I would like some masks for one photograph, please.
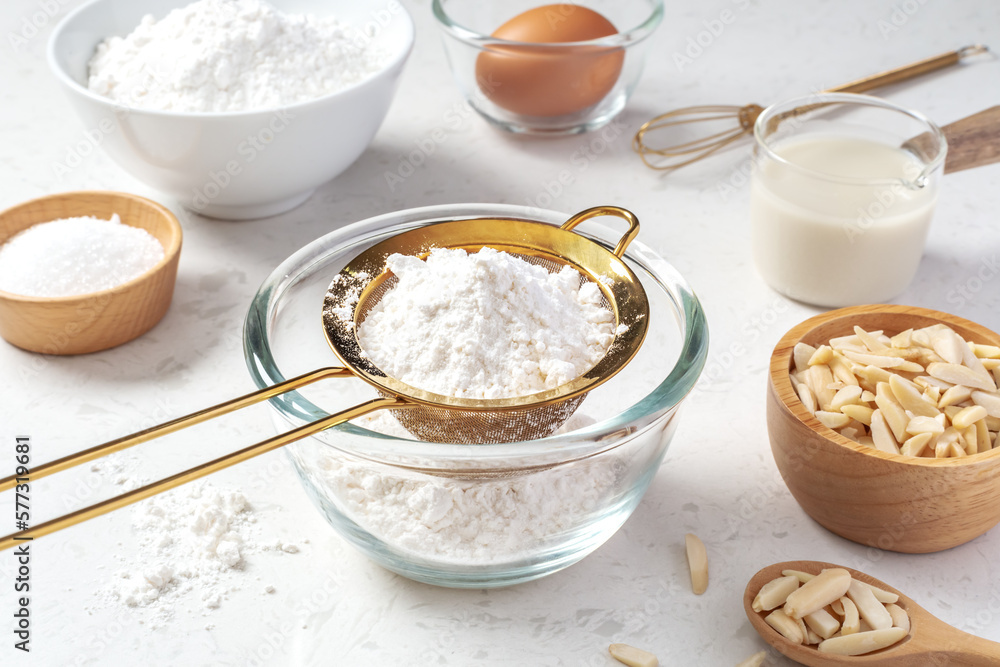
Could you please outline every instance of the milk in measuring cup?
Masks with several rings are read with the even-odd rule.
[[[771,147],[771,154],[758,148],[758,157],[751,187],[751,215],[753,252],[758,270],[772,287],[791,298],[818,305],[835,307],[885,301],[901,293],[913,279],[920,260],[937,194],[933,183],[920,188],[916,183],[924,165],[914,156],[901,148],[866,138],[838,135],[814,134],[790,138]]]

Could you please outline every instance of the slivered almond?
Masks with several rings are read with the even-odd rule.
[[[871,423],[871,416],[873,412],[872,408],[866,406],[854,404],[843,405],[841,411],[847,416],[869,427]]]
[[[867,622],[872,629],[883,629],[892,627],[892,617],[881,602],[877,600],[872,590],[861,585],[857,581],[852,579],[847,594],[857,607],[860,617]]]
[[[964,366],[946,363],[931,363],[927,368],[927,372],[930,376],[953,384],[966,386],[975,389],[992,392],[998,389],[990,376],[980,374]]]
[[[1000,359],[1000,346],[986,345],[985,344],[969,343],[976,357],[983,359]]]
[[[810,413],[815,413],[818,408],[815,397],[807,384],[800,382],[794,382],[794,386],[797,394],[800,400]]]
[[[913,329],[910,328],[892,337],[890,341],[893,347],[903,349],[910,348],[912,345],[912,339]]]
[[[972,425],[976,422],[981,420],[988,416],[988,412],[986,408],[980,405],[975,405],[964,408],[951,419],[952,424],[957,430],[962,431]]]
[[[766,651],[761,651],[756,653],[738,664],[734,667],[761,667],[767,656]]]
[[[975,424],[972,424],[961,431],[962,440],[965,451],[967,455],[973,455],[978,453],[977,429]]]
[[[900,452],[902,455],[916,457],[921,455],[933,437],[933,433],[925,432],[913,436],[904,441],[900,447]]]
[[[841,411],[844,406],[851,404],[859,404],[861,400],[861,395],[863,391],[859,385],[850,385],[844,387],[838,391],[833,398],[831,404],[831,410],[836,411]]]
[[[859,612],[854,602],[845,596],[840,598],[838,602],[842,605],[843,611],[843,619],[841,625],[841,635],[853,634],[859,632],[860,628],[860,619]]]
[[[954,386],[953,384],[939,379],[924,375],[913,378],[914,383],[924,387],[933,386],[943,391],[944,391]]]
[[[966,345],[962,345],[963,354],[961,363],[976,373],[984,377],[992,382],[989,371],[987,370],[982,361],[975,354],[972,348]]]
[[[940,414],[935,417],[928,417],[924,416],[914,417],[909,420],[905,429],[906,433],[913,435],[924,433],[939,434],[943,433],[945,429],[946,418],[946,414]]]
[[[609,652],[611,656],[619,662],[630,667],[658,667],[659,663],[657,657],[653,654],[638,648],[626,644],[616,643],[609,646]]]
[[[852,369],[851,362],[838,353],[835,353],[828,364],[835,379],[843,383],[844,385],[859,386],[859,382]]]
[[[756,596],[752,603],[753,610],[758,612],[763,611],[769,611],[784,604],[788,596],[799,587],[800,583],[798,579],[794,576],[789,576],[780,577],[771,581],[764,585]]]
[[[976,422],[977,453],[982,453],[991,449],[991,441],[989,431],[986,424],[986,420],[985,419]]]
[[[835,392],[827,387],[833,380],[831,372],[828,366],[824,365],[810,366],[805,372],[805,381],[816,398],[820,409],[829,410]]]
[[[881,410],[875,410],[872,416],[871,427],[871,435],[875,448],[888,453],[900,454],[899,445],[885,419]]]
[[[977,405],[984,407],[990,417],[1000,418],[1000,394],[983,391],[973,391],[970,396],[972,401]]]
[[[935,352],[945,361],[952,364],[961,364],[963,359],[964,353],[968,348],[964,341],[958,337],[952,329],[945,327],[931,333],[931,344]]]
[[[841,568],[834,568],[825,570],[789,595],[784,606],[785,613],[794,618],[801,618],[822,608],[843,596],[850,586],[851,576],[849,572]]]
[[[858,581],[859,584],[870,589],[876,598],[878,600],[883,603],[894,603],[898,601],[898,595],[862,581]]]
[[[884,606],[891,616],[893,623],[893,627],[903,628],[908,633],[910,629],[910,620],[906,611],[901,607],[893,603],[889,603]]]
[[[850,423],[851,419],[849,416],[841,412],[818,410],[814,414],[821,422],[829,428],[835,430],[846,427]]]
[[[955,385],[946,390],[941,396],[938,403],[938,408],[941,409],[947,406],[961,403],[971,398],[972,391],[970,388],[960,385]]]
[[[818,645],[818,652],[836,655],[853,656],[862,655],[892,646],[907,635],[908,631],[898,627],[892,627],[885,629],[879,629],[826,639]]]
[[[860,377],[868,381],[874,390],[878,383],[884,382],[888,383],[892,374],[888,371],[882,368],[875,366],[867,365],[855,369],[855,373]]]
[[[693,592],[697,595],[701,595],[707,590],[709,577],[708,572],[708,567],[707,552],[703,543],[696,535],[688,533],[685,537],[686,554],[690,572],[691,583]]]
[[[823,639],[827,639],[837,633],[840,629],[840,621],[837,619],[824,608],[802,617],[808,627]]]
[[[808,365],[809,360],[816,351],[816,348],[805,343],[799,342],[793,347],[793,360],[795,368],[799,370],[804,370]]]
[[[887,346],[880,341],[878,336],[866,331],[858,326],[854,326],[854,331],[864,346],[874,353],[879,354],[888,349]]]
[[[909,421],[904,409],[898,402],[892,392],[889,382],[887,382],[878,384],[876,392],[876,403],[883,417],[890,428],[897,443],[905,439],[905,428]]]
[[[856,334],[854,335],[850,335],[832,338],[830,339],[829,344],[835,349],[852,346],[859,349],[863,349],[865,348],[864,344]],[[879,331],[876,335],[879,335],[883,332]]]
[[[807,363],[811,366],[829,363],[833,356],[833,349],[828,345],[821,345],[813,354]]]
[[[790,641],[797,644],[802,644],[805,638],[798,623],[790,617],[781,609],[776,609],[763,619],[766,623],[776,630],[780,634]]]
[[[880,368],[898,368],[910,363],[904,359],[899,357],[856,352],[851,350],[845,350],[843,353],[846,358],[857,363]]]
[[[845,611],[841,599],[833,602],[829,605],[829,609],[837,616],[843,619],[845,615]]]
[[[797,578],[801,585],[813,579],[817,575],[815,575],[801,571],[788,569],[782,571],[782,576],[793,576]]]
[[[933,417],[941,412],[936,405],[924,398],[915,384],[897,375],[892,375],[889,384],[894,397],[903,408],[918,416],[926,416]]]

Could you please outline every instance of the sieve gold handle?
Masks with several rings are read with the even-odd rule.
[[[7,536],[0,538],[0,551],[10,548],[19,542],[40,537],[139,501],[270,451],[368,413],[381,409],[412,407],[413,404],[398,398],[378,398],[365,402],[315,421],[158,481]],[[259,402],[326,378],[354,376],[348,369],[340,367],[328,367],[311,372],[223,403],[145,430],[81,451],[32,469],[28,476],[32,481],[105,456]],[[16,475],[0,480],[0,492],[14,488],[18,484]]]
[[[637,217],[629,210],[616,206],[609,205],[589,208],[574,215],[561,226],[562,230],[570,231],[583,222],[591,218],[609,215],[622,218],[629,222],[629,227],[616,246],[612,253],[621,259],[627,247],[639,232],[639,222]]]

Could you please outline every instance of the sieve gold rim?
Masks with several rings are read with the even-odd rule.
[[[323,324],[328,343],[338,359],[358,377],[385,394],[401,397],[407,401],[432,408],[447,408],[475,412],[503,412],[539,408],[583,395],[617,374],[638,352],[648,330],[649,306],[642,284],[623,259],[625,250],[638,231],[638,222],[633,214],[619,207],[601,206],[580,212],[559,226],[534,220],[501,217],[456,220],[432,224],[393,236],[366,249],[349,262],[332,282],[323,303]],[[423,390],[386,375],[365,354],[357,339],[359,305],[392,276],[384,266],[390,254],[425,256],[434,248],[459,248],[473,252],[483,247],[543,259],[570,266],[597,285],[606,298],[615,318],[615,326],[625,325],[625,330],[617,334],[607,354],[593,367],[579,377],[558,387],[528,395],[494,399],[459,398]],[[613,251],[571,230],[582,221],[602,215],[613,215],[628,220],[629,228]],[[351,307],[354,313],[351,319],[337,317],[332,311]]]

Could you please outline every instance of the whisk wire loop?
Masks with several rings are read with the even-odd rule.
[[[659,115],[643,124],[633,137],[632,147],[648,167],[661,171],[671,171],[705,158],[733,144],[742,137],[751,133],[757,119],[764,110],[759,104],[749,104],[744,106],[724,105],[704,105],[681,108]],[[903,81],[956,64],[967,58],[987,53],[989,49],[985,45],[973,44],[959,49],[828,89],[822,92],[844,92],[861,93],[883,86]],[[664,147],[654,147],[647,142],[650,134],[693,123],[727,121],[736,119],[738,126],[730,130],[721,131],[706,137]],[[802,112],[810,111],[817,107],[806,107]]]

